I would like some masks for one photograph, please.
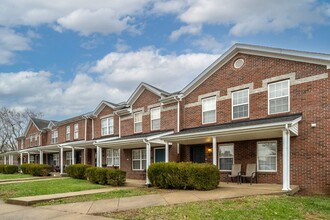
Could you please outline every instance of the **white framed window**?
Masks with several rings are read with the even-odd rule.
[[[53,165],[58,166],[59,166],[59,154],[53,154]]]
[[[245,89],[243,90],[232,92],[232,119],[246,118],[249,117],[249,89]]]
[[[107,117],[109,118],[105,118],[101,119],[101,134],[102,136],[107,135],[115,134],[114,133],[114,121],[113,117]]]
[[[107,149],[106,152],[106,160],[107,166],[119,166],[120,160],[120,153],[119,149]]]
[[[258,171],[265,172],[276,172],[277,170],[277,141],[264,141],[262,142],[258,142],[257,145],[257,165]]]
[[[284,80],[286,81],[281,81],[273,83],[268,84],[268,114],[273,114],[285,112],[289,112],[290,110],[290,81],[288,80]]]
[[[38,135],[36,133],[34,137],[35,145],[36,146],[38,146]]]
[[[72,153],[73,152],[70,151],[66,152],[66,165],[72,165]]]
[[[74,139],[78,139],[79,135],[79,126],[77,122],[75,125],[74,123]]]
[[[219,170],[222,171],[231,171],[232,167],[232,166],[234,163],[234,144],[226,144],[224,145],[219,145]]]
[[[70,140],[70,125],[69,125],[67,126],[66,127],[66,140]]]
[[[151,130],[160,130],[160,107],[156,107],[158,108],[152,108],[150,112],[151,116]]]
[[[132,150],[132,170],[142,170],[146,169],[146,150],[144,149],[140,149],[138,150]]]
[[[142,111],[138,112],[135,112],[134,115],[134,133],[137,133],[142,132]]]
[[[216,96],[202,99],[202,120],[203,124],[211,123],[216,122]]]
[[[35,163],[35,155],[30,155],[30,163]]]
[[[31,134],[29,140],[29,146],[32,147],[33,143],[32,145],[33,140],[33,136]]]
[[[53,144],[58,143],[58,131],[56,130],[52,130],[51,135],[51,143]]]
[[[24,139],[22,139],[21,142],[21,149],[24,149]]]

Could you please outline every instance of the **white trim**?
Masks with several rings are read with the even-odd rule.
[[[143,129],[143,112],[141,111],[136,111],[138,112],[134,112],[133,115],[134,132],[134,134],[138,133],[142,133]],[[136,122],[135,120],[136,116],[136,114],[141,114],[141,121]],[[136,125],[137,123],[141,123],[141,131],[136,131]]]
[[[161,129],[161,108],[159,107],[153,107],[155,108],[151,108],[150,111],[150,130],[152,131],[156,131]],[[152,117],[153,113],[152,115],[152,112],[157,110],[158,108],[159,112],[159,118],[154,119]],[[154,120],[158,120],[159,119],[159,128],[155,129],[153,129],[153,122]]]
[[[98,116],[99,113],[107,106],[111,108],[113,111],[116,106],[112,105],[112,104],[107,102],[103,100],[104,101],[101,101],[94,111],[93,114],[94,116]],[[102,106],[103,104],[103,108]]]
[[[164,158],[164,163],[166,160],[166,151],[165,147],[155,147],[157,148],[153,148],[154,154],[154,163],[156,163],[156,150],[164,149],[165,153]]]
[[[79,139],[79,125],[80,124],[76,123],[75,122],[73,131],[74,133],[74,140]],[[76,129],[76,124],[77,126],[77,132]],[[77,137],[76,135],[77,133]]]
[[[232,116],[232,120],[236,120],[240,119],[249,118],[250,104],[250,95],[249,88],[244,89],[239,90],[235,91],[232,91],[231,94],[231,98],[232,96],[231,101],[232,105],[231,106]],[[234,93],[246,91],[247,89],[248,94],[247,95],[247,99],[248,97],[247,103],[239,104],[237,104],[234,106],[233,102],[235,100],[233,99]],[[246,105],[248,105],[248,115],[244,117],[242,117],[234,118],[234,107],[239,106],[244,105],[248,104]]]
[[[66,137],[65,135],[66,138],[66,142],[67,141],[71,139],[71,126],[70,125],[66,125],[65,129],[66,133]],[[68,131],[67,127],[68,129],[69,127],[69,133]],[[68,137],[69,134],[69,139]]]
[[[233,148],[233,155],[232,160],[233,158],[233,164],[235,164],[235,148],[234,143],[229,143],[225,144],[218,144],[218,168],[220,172],[229,172],[232,170],[221,170],[220,167],[220,155],[221,155],[220,151],[220,147],[227,146],[232,146]],[[221,157],[224,158],[232,158],[230,157]]]
[[[205,125],[203,124],[208,124],[215,123],[217,120],[217,103],[216,96],[213,96],[209,97],[201,99],[202,105],[202,124]],[[214,99],[215,109],[213,110],[209,110],[211,111],[215,111],[215,114],[214,121],[208,122],[205,123],[204,120],[204,116],[203,105],[204,101],[209,100],[211,99]]]
[[[263,173],[275,173],[277,172],[278,162],[277,163],[278,155],[278,144],[277,140],[271,140],[267,141],[258,141],[257,144],[257,171]],[[260,143],[261,144],[264,143],[276,143],[276,154],[275,159],[276,157],[275,162],[275,170],[260,170],[259,167],[259,153],[258,148]]]
[[[101,132],[101,136],[113,135],[114,133],[115,126],[114,125],[114,117],[112,116],[108,116],[110,117],[106,117],[100,118],[101,129],[100,134]],[[107,126],[103,127],[103,124],[102,124],[105,119],[106,123],[106,125]],[[106,132],[104,134],[103,132],[103,128],[106,128]],[[112,127],[110,122],[111,121],[112,118]],[[112,133],[111,130],[111,126],[112,128]]]
[[[290,79],[286,79],[286,80],[283,80],[275,82],[269,82],[268,85],[268,93],[267,98],[268,100],[267,99],[268,109],[268,115],[278,114],[283,113],[290,112],[290,98],[291,100],[290,93]],[[281,96],[274,98],[272,98],[272,100],[274,99],[285,98],[283,97],[288,97],[288,111],[279,112],[271,113],[270,112],[270,88],[269,90],[270,85],[272,85],[285,82],[286,81],[288,82],[288,95],[286,96]]]

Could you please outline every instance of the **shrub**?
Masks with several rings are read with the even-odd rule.
[[[52,171],[52,167],[50,165],[44,164],[22,164],[21,167],[22,172],[25,174],[29,174],[35,176],[46,176]]]
[[[4,168],[4,172],[2,173],[7,174],[13,174],[18,172],[18,166],[16,165],[5,165]]]
[[[125,171],[112,169],[96,167],[91,167],[86,169],[86,176],[87,178],[90,182],[104,185],[109,184],[107,185],[118,186],[124,185],[124,184],[126,180],[126,173]]]
[[[4,173],[4,169],[5,165],[0,165],[0,173]]]
[[[77,179],[87,179],[86,176],[86,170],[91,167],[90,165],[78,164],[74,164],[76,165],[71,165],[66,167],[66,172],[68,176]]]
[[[204,163],[200,164],[188,162],[184,162],[180,163],[171,162],[169,163],[156,163],[149,166],[148,172],[148,176],[150,181],[152,185],[162,188],[186,189],[209,190],[214,189],[218,186],[220,177],[219,171],[216,166],[210,164]]]
[[[118,169],[108,169],[107,172],[107,184],[113,186],[123,186],[125,184],[126,178],[126,172]]]

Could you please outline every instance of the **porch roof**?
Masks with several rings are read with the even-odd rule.
[[[18,152],[21,153],[33,153],[31,154],[35,153],[39,154],[41,152],[39,151],[48,152],[59,152],[60,150],[59,145],[57,144],[53,144],[51,145],[41,146],[29,148],[23,149]]]
[[[159,139],[162,137],[168,135],[172,134],[175,132],[172,130],[167,130],[165,131],[161,131],[146,133],[137,134],[126,136],[113,140],[106,141],[94,144],[101,147],[105,147],[118,148],[122,149],[125,148],[136,148],[145,147],[147,141],[151,144],[165,144],[165,142]]]
[[[185,129],[177,133],[165,136],[160,139],[165,140],[163,141],[178,142],[183,144],[212,143],[212,137],[216,137],[218,142],[238,141],[245,140],[276,138],[282,137],[282,132],[286,125],[287,125],[291,132],[291,136],[298,136],[298,122],[302,119],[302,114],[300,113],[298,114],[294,114],[282,116],[251,120],[247,120],[221,124]]]

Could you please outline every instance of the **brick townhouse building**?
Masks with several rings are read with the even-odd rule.
[[[329,87],[330,55],[241,44],[235,44],[179,92],[170,93],[142,82],[127,101],[116,104],[104,100],[92,112],[59,122],[36,119],[31,119],[24,135],[18,139],[18,152],[21,156],[20,163],[38,162],[59,166],[62,174],[64,165],[82,163],[98,166],[118,167],[127,171],[127,178],[146,179],[145,171],[151,163],[162,161],[186,161],[211,163],[219,167],[221,180],[225,180],[233,164],[241,164],[243,172],[248,164],[256,164],[258,183],[281,184],[284,191],[290,191],[290,184],[299,185],[302,190],[311,193],[330,193]]]

